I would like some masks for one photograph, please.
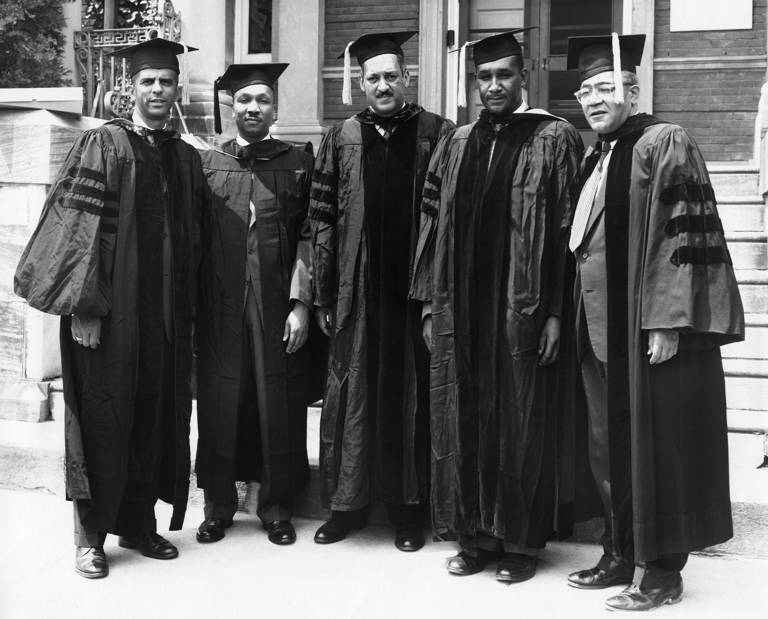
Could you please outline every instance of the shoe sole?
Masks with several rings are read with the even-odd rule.
[[[217,542],[223,540],[225,536],[223,534],[221,537],[215,538],[209,538],[201,537],[199,533],[198,534],[197,532],[196,537],[197,542],[204,544],[208,544]]]
[[[402,552],[415,552],[423,548],[423,544],[420,546],[406,547],[395,544],[395,547]]]
[[[613,607],[607,604],[605,606],[606,610],[613,612],[646,612],[656,610],[666,605],[674,605],[681,602],[683,597],[681,593],[681,595],[675,598],[669,598],[657,605],[646,609],[627,609],[623,608]]]
[[[462,570],[454,569],[447,567],[448,573],[457,576],[469,576],[474,575],[480,573],[485,570],[471,571],[467,572]]]
[[[512,578],[496,577],[496,581],[501,583],[511,585],[509,584],[514,584],[524,582],[532,579],[535,574],[521,578]]]
[[[75,572],[80,576],[87,579],[99,579],[108,576],[109,571],[108,568],[103,572],[87,572],[83,571],[76,567],[75,568]]]
[[[598,590],[605,589],[617,586],[625,586],[631,584],[632,580],[631,579],[627,580],[623,580],[611,582],[606,584],[594,585],[588,585],[577,583],[571,581],[567,581],[568,585],[575,588],[585,590]]]

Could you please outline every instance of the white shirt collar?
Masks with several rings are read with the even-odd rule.
[[[152,128],[148,126],[136,109],[133,110],[131,121],[132,119],[133,124],[146,129],[152,130]],[[167,119],[164,125],[160,129],[164,130],[169,128]]]
[[[522,113],[527,111],[528,107],[527,102],[523,101],[522,101],[520,105],[513,113]]]
[[[252,143],[244,138],[238,133],[236,137],[236,142],[238,146],[245,147]],[[259,141],[263,141],[268,140],[273,138],[269,133]]]

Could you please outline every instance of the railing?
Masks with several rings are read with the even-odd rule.
[[[179,42],[181,38],[181,13],[176,11],[171,1],[165,1],[162,13],[155,17],[155,24],[147,27],[120,29],[93,29],[74,32],[74,46],[77,69],[84,92],[83,114],[104,118],[114,116],[129,116],[133,108],[134,99],[128,64],[126,59],[108,55],[111,51],[157,37]]]

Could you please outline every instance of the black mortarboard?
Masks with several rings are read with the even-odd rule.
[[[638,34],[634,35],[622,35],[582,36],[569,38],[568,45],[567,70],[578,69],[580,80],[583,81],[602,72],[615,70],[617,64],[623,70],[634,72],[641,61],[645,40],[645,34]],[[616,46],[614,39],[618,39],[620,62],[614,63],[614,50]]]
[[[135,75],[140,71],[147,68],[158,69],[172,69],[178,73],[180,70],[177,55],[189,51],[196,51],[196,48],[160,38],[155,38],[111,52],[115,56],[127,58],[130,63],[131,76]]]
[[[515,56],[522,58],[523,54],[522,48],[515,35],[536,28],[536,26],[529,26],[531,27],[520,28],[489,36],[477,41],[471,43],[473,54],[473,59],[476,66],[485,63],[494,61],[502,58]]]
[[[383,54],[388,54],[403,55],[402,45],[408,40],[418,33],[417,31],[402,31],[398,32],[389,32],[371,33],[363,35],[354,41],[349,43],[344,51],[337,58],[344,58],[347,52],[356,57],[359,65],[362,66],[364,62],[373,57]]]
[[[393,54],[403,56],[402,45],[417,33],[417,31],[401,31],[397,32],[385,32],[364,34],[354,41],[349,42],[338,58],[344,58],[342,101],[344,105],[352,105],[351,88],[351,56],[355,55],[360,66],[369,59],[382,54]]]
[[[259,63],[255,64],[233,64],[228,67],[223,75],[217,78],[214,83],[214,123],[216,132],[221,133],[221,123],[218,90],[226,90],[232,95],[244,87],[254,84],[264,84],[270,87],[274,92],[277,80],[289,65],[285,63]]]

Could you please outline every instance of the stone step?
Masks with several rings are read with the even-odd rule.
[[[726,376],[757,378],[768,378],[768,359],[725,358],[723,361],[723,368]],[[765,404],[768,410],[768,400]]]
[[[768,435],[768,410],[746,410],[729,408],[727,412],[727,420],[729,432]]]
[[[737,195],[742,196],[754,196],[759,195],[758,183],[759,181],[758,169],[741,169],[729,166],[709,166],[710,179],[716,196],[733,196]]]
[[[752,232],[727,232],[726,237],[728,244],[728,249],[730,253],[735,270],[764,270],[768,268],[768,244],[766,235]]]
[[[718,198],[718,212],[726,233],[733,231],[754,231],[759,232],[767,230],[766,215],[767,211],[762,199],[758,197],[751,198],[742,196],[730,196],[723,198]]]
[[[768,314],[768,270],[750,269],[737,269],[735,273],[739,288],[745,313],[750,314],[757,314],[764,315]]]
[[[768,359],[768,325],[760,324],[751,324],[747,318],[744,341],[731,344],[722,347],[721,351],[724,359]]]
[[[730,409],[750,410],[765,411],[768,407],[768,376],[756,375],[726,375],[725,381],[727,404]]]

